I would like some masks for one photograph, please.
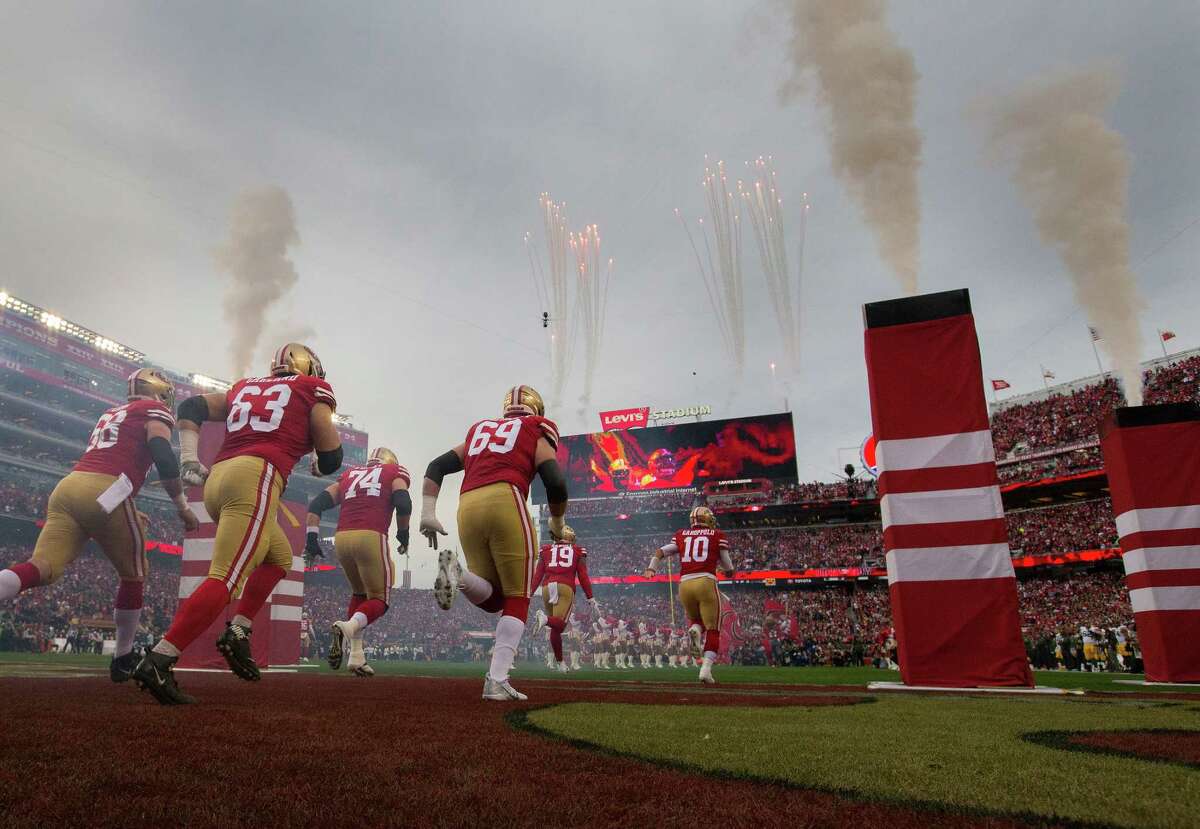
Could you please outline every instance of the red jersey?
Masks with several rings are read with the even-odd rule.
[[[336,410],[336,402],[330,385],[322,379],[305,374],[241,379],[226,392],[228,408],[225,439],[215,462],[245,455],[259,457],[274,465],[286,484],[288,476],[299,460],[313,448],[310,430],[310,412],[317,403],[323,403]]]
[[[387,534],[391,524],[393,507],[391,499],[394,481],[399,477],[407,487],[410,482],[410,475],[403,466],[388,463],[350,467],[340,477],[338,483],[339,501],[341,505],[337,527],[338,531],[366,530]]]
[[[132,483],[134,496],[140,490],[153,460],[148,447],[146,425],[152,420],[160,422],[173,429],[175,425],[175,418],[165,405],[156,400],[138,399],[109,409],[101,415],[95,428],[92,432],[85,452],[72,471],[109,474],[115,476],[125,475]]]
[[[465,443],[463,493],[495,483],[508,483],[519,489],[523,498],[527,498],[530,483],[536,473],[535,459],[538,440],[545,437],[556,450],[559,437],[555,423],[541,416],[527,415],[519,417],[479,421],[469,429]]]
[[[535,590],[541,583],[544,578],[547,583],[556,582],[574,589],[577,578],[587,598],[592,599],[592,587],[586,564],[587,551],[582,546],[564,543],[542,545],[538,564],[534,574],[531,590]]]
[[[672,542],[662,549],[667,554],[679,554],[681,563],[680,570],[681,579],[704,576],[715,578],[720,559],[720,552],[728,553],[729,545],[724,533],[720,530],[703,527],[693,527],[675,532]]]

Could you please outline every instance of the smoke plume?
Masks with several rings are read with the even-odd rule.
[[[1041,238],[1058,251],[1071,277],[1076,297],[1116,365],[1130,405],[1139,405],[1142,398],[1138,313],[1145,307],[1129,264],[1129,228],[1126,220],[1129,159],[1122,136],[1106,125],[1104,115],[1117,95],[1118,84],[1115,75],[1102,67],[1065,73],[1032,82],[997,101],[984,104],[989,124],[989,146],[996,159],[1011,166],[1013,179],[1033,212]]]
[[[232,376],[237,379],[250,373],[253,356],[262,334],[268,312],[297,282],[298,276],[287,250],[299,242],[292,202],[286,191],[276,186],[242,192],[235,201],[232,212],[229,239],[216,252],[217,265],[231,277],[223,302],[225,315],[232,329],[230,344]]]
[[[917,180],[923,142],[913,120],[918,76],[911,53],[900,45],[885,23],[884,0],[791,0],[792,34],[788,49],[793,68],[792,77],[779,88],[784,103],[803,93],[809,75],[815,79],[817,100],[829,110],[829,140],[833,166],[861,210],[874,235],[882,258],[890,266],[906,293],[915,293],[918,281],[920,212]]]

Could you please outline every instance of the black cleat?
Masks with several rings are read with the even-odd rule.
[[[150,651],[145,654],[132,673],[132,679],[141,689],[149,691],[160,704],[165,705],[191,704],[196,702],[195,698],[181,691],[174,675],[174,666],[178,658]]]
[[[125,655],[113,658],[110,663],[110,678],[113,683],[123,683],[133,678],[133,674],[141,659],[141,654],[135,649]]]
[[[231,671],[237,676],[248,681],[257,681],[261,679],[260,671],[251,654],[250,639],[250,630],[234,623],[227,623],[225,631],[217,641],[215,645],[224,657]]]

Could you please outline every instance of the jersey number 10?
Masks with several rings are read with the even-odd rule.
[[[684,538],[684,549],[680,560],[685,563],[690,562],[701,563],[707,560],[709,553],[709,538],[706,536],[689,536]]]

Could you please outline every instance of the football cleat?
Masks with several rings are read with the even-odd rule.
[[[694,624],[688,630],[691,654],[694,659],[700,659],[702,655],[702,650],[703,644],[702,640],[703,632],[700,625]]]
[[[375,673],[374,669],[368,664],[365,663],[355,667],[351,670],[354,676],[366,678],[373,677]]]
[[[344,621],[335,621],[331,626],[330,630],[331,638],[327,658],[330,668],[336,671],[341,669],[344,656],[349,653],[352,636],[350,632],[346,629],[349,623]]]
[[[563,662],[557,662],[557,671],[561,673],[569,673],[570,669],[565,661]]]
[[[216,642],[216,647],[225,659],[231,671],[237,676],[247,681],[257,681],[261,679],[261,673],[252,656],[250,641],[250,630],[232,622],[227,622],[225,631]]]
[[[486,679],[482,696],[483,700],[500,701],[526,701],[528,696],[516,690],[507,680],[500,682],[493,680],[489,675]]]
[[[294,375],[314,376],[323,379],[325,374],[321,361],[313,350],[302,344],[294,342],[289,342],[280,348],[273,357],[270,368],[271,376]]]
[[[546,625],[548,621],[548,617],[544,611],[540,609],[536,611],[536,622],[534,630],[534,634],[539,633]]]
[[[178,658],[150,651],[140,660],[131,677],[140,689],[147,690],[162,705],[192,704],[196,702],[195,698],[183,692],[178,686],[174,673],[174,666]]]
[[[700,526],[717,529],[717,522],[715,516],[711,509],[705,506],[699,506],[692,509],[689,515],[689,520],[692,527]]]
[[[114,657],[110,663],[110,678],[113,683],[122,683],[131,679],[141,659],[141,656],[136,649],[120,657]]]
[[[174,385],[163,372],[155,368],[141,368],[129,375],[127,382],[127,399],[131,400],[140,399],[148,399],[155,400],[161,403],[174,413],[176,394]]]
[[[449,610],[459,590],[460,574],[460,566],[455,551],[444,549],[438,552],[438,570],[434,585],[434,597],[439,607],[444,610]]]
[[[702,684],[706,684],[710,685],[715,684],[715,680],[712,674],[712,663],[710,659],[706,659],[702,662],[699,674],[699,680]]]
[[[503,417],[519,417],[525,415],[545,416],[545,404],[540,394],[529,385],[517,385],[507,390],[502,407]]]

